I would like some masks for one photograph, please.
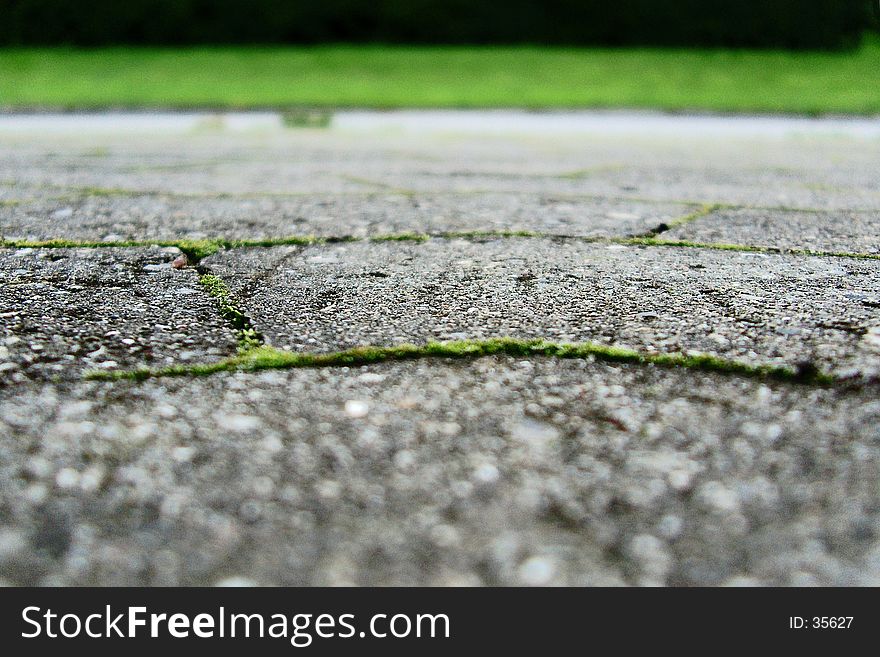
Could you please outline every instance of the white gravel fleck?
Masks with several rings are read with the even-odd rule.
[[[344,407],[346,415],[352,418],[362,418],[367,416],[369,412],[369,403],[359,400],[347,400]]]
[[[551,558],[544,556],[533,556],[524,561],[519,567],[517,571],[520,583],[527,586],[545,586],[551,583],[556,572],[556,564]]]

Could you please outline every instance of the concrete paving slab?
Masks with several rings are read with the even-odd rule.
[[[759,246],[788,249],[803,249],[820,251],[871,254],[880,254],[880,214],[839,211],[831,212],[784,212],[769,210],[743,209],[731,210],[718,210],[696,221],[679,226],[663,234],[661,239]]]
[[[0,305],[3,319],[0,336],[0,383],[17,384],[29,379],[73,379],[90,369],[114,369],[216,359],[236,353],[236,339],[215,308],[214,302],[199,284],[194,269],[172,270],[171,263],[179,253],[177,249],[143,248],[139,249],[0,249]]]
[[[614,366],[589,360],[502,358],[402,362],[364,367],[215,374],[211,377],[101,383],[80,381],[83,370],[202,363],[235,353],[235,336],[197,282],[195,271],[169,269],[174,249],[0,250],[0,584],[212,584],[233,578],[263,584],[880,584],[880,417],[875,383],[820,388],[649,366]],[[599,116],[591,129],[568,131],[566,116],[525,117],[529,130],[512,130],[510,121],[474,130],[335,127],[325,131],[250,125],[230,131],[228,116],[170,130],[108,130],[106,117],[75,118],[102,130],[0,130],[0,234],[24,239],[151,240],[485,230],[527,230],[589,236],[618,236],[657,227],[705,202],[746,205],[663,233],[663,238],[876,253],[874,213],[880,209],[877,122],[854,128],[828,122],[662,118],[624,123]],[[880,376],[880,262],[868,260],[520,238],[357,243],[222,251],[201,263],[228,283],[233,299],[273,345],[318,353],[359,345],[509,336],[599,342],[667,353],[696,350],[755,364],[814,365],[841,375]]]
[[[386,186],[411,190],[417,193],[473,193],[491,191],[510,193],[545,193],[574,196],[581,195],[620,196],[670,202],[687,201],[751,206],[835,210],[858,209],[880,211],[880,187],[870,174],[841,167],[849,176],[844,177],[840,172],[806,172],[798,169],[777,171],[755,168],[751,165],[714,162],[704,156],[694,162],[679,164],[667,160],[665,151],[651,153],[649,149],[643,160],[620,165],[575,171],[563,176],[517,176],[482,173],[438,173],[417,169],[405,172],[376,171],[371,179]]]
[[[277,194],[407,190],[419,192],[481,192],[618,196],[647,198],[662,201],[689,201],[828,209],[880,209],[880,185],[875,176],[880,140],[827,133],[819,137],[794,133],[765,138],[697,133],[678,138],[668,135],[541,134],[414,134],[403,132],[290,130],[261,133],[202,133],[188,134],[28,136],[0,135],[4,148],[0,163],[0,182],[51,188],[88,187],[197,194]]]
[[[541,195],[482,194],[474,195],[413,195],[374,194],[314,194],[295,197],[255,198],[186,198],[158,195],[108,196],[85,196],[0,206],[0,234],[7,239],[40,240],[61,238],[94,241],[201,239],[206,238],[256,239],[301,235],[362,237],[405,232],[500,231],[528,231],[593,237],[639,235],[695,211],[694,205],[594,199],[570,199]]]
[[[232,167],[224,174],[198,167],[188,170],[153,169],[134,172],[104,167],[91,169],[68,167],[49,170],[39,166],[28,169],[15,169],[15,181],[21,186],[41,189],[51,195],[64,195],[81,190],[97,190],[102,193],[167,193],[213,195],[230,194],[291,194],[321,191],[328,193],[340,193],[369,190],[372,186],[338,176],[335,172],[317,171],[296,167],[282,176],[270,161],[247,169],[240,166]],[[0,174],[9,177],[10,172]],[[274,170],[274,175],[267,174]]]
[[[877,585],[880,580],[880,405],[873,393],[770,384],[729,376],[582,361],[488,358],[472,361],[424,361],[364,367],[223,374],[208,378],[25,386],[0,392],[0,574],[15,584],[212,584],[233,577],[262,584],[676,584]]]
[[[684,248],[630,247],[528,238],[478,241],[434,240],[423,243],[356,243],[324,246],[233,250],[206,258],[202,263],[225,280],[245,311],[272,345],[296,350],[331,351],[358,346],[507,336],[565,341],[593,341],[647,350],[686,352],[694,350],[754,363],[794,366],[806,362],[843,375],[880,373],[880,347],[877,336],[880,325],[880,261],[763,254]]]

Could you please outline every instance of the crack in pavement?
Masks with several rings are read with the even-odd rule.
[[[218,238],[199,240],[135,240],[99,242],[62,239],[36,240],[0,240],[0,248],[52,248],[61,249],[70,248],[107,249],[158,246],[179,248],[193,265],[202,259],[219,251],[241,248],[270,248],[280,246],[297,246],[306,247],[348,242],[384,242],[395,241],[424,242],[431,239],[489,240],[494,239],[543,239],[576,241],[589,243],[666,248],[685,248],[823,257],[880,260],[880,254],[750,245],[656,239],[654,236],[676,227],[710,215],[723,206],[705,206],[710,208],[688,215],[665,226],[663,230],[656,229],[646,234],[627,237],[605,237],[547,233],[532,231],[469,231],[381,234],[365,237],[347,235],[337,236],[292,236],[273,238],[245,239]]]
[[[645,352],[588,342],[578,343],[561,343],[538,339],[490,338],[491,339],[431,342],[421,345],[406,344],[393,347],[364,346],[341,351],[320,353],[292,352],[263,345],[244,351],[235,357],[218,362],[171,366],[159,369],[142,368],[131,370],[86,372],[85,379],[104,381],[131,380],[140,381],[150,378],[186,376],[205,376],[221,372],[295,368],[358,367],[376,363],[431,358],[474,358],[499,355],[526,357],[538,356],[563,359],[592,359],[607,362],[685,369],[823,387],[842,384],[860,388],[875,381],[851,381],[825,373],[810,364],[794,368],[748,364],[705,354]]]
[[[251,199],[298,198],[314,196],[314,191],[284,191],[220,192],[206,191],[186,192],[170,190],[67,185],[63,184],[21,184],[16,181],[0,181],[0,187],[25,188],[35,191],[59,190],[70,193],[52,197],[51,200],[67,201],[85,197],[162,197],[186,199]],[[858,214],[877,214],[877,209],[862,207],[850,207],[843,209],[833,209],[816,207],[725,202],[688,198],[661,198],[624,194],[560,192],[552,194],[553,198],[564,200],[589,200],[615,202],[628,202],[661,205],[672,204],[699,207],[714,206],[715,210],[748,210],[822,214],[842,211]],[[337,190],[332,193],[337,196],[366,197],[381,195],[410,197],[423,195],[438,196],[473,196],[495,194],[498,190],[483,188],[457,190],[453,189],[417,189],[398,187],[392,184],[359,176],[346,175],[338,176],[341,180],[363,185],[366,189],[354,190]],[[505,195],[524,196],[540,195],[533,191],[511,189],[502,191]],[[33,202],[39,198],[14,199],[15,204]],[[567,179],[566,174],[552,175],[545,177]]]
[[[264,345],[264,339],[261,333],[254,328],[249,317],[234,304],[230,297],[230,292],[224,281],[211,273],[209,269],[203,267],[204,273],[200,272],[199,282],[208,292],[210,296],[214,299],[221,314],[231,325],[235,333],[240,353],[244,353]]]
[[[700,219],[711,215],[723,206],[716,204],[705,204],[699,209],[686,215],[677,218],[660,224],[654,228],[642,234],[635,236],[642,238],[651,238],[668,231],[694,222]]]
[[[250,319],[233,301],[227,284],[199,261],[223,249],[250,248],[268,248],[286,245],[304,247],[342,242],[370,242],[403,241],[421,243],[431,239],[553,239],[650,247],[687,248],[798,255],[809,257],[832,257],[866,259],[880,259],[880,255],[755,246],[657,240],[655,235],[710,215],[722,206],[705,204],[697,211],[684,216],[643,236],[624,238],[609,238],[546,234],[527,231],[476,231],[441,233],[400,233],[359,238],[351,236],[326,237],[296,236],[258,240],[187,240],[159,242],[159,246],[175,246],[185,254],[199,275],[199,281],[213,298],[222,317],[228,322],[235,334],[239,351],[238,355],[217,362],[177,365],[156,369],[142,368],[131,370],[87,372],[86,378],[98,380],[141,379],[170,376],[198,376],[225,371],[308,367],[357,366],[378,362],[443,357],[472,358],[495,354],[541,356],[560,358],[594,358],[599,360],[691,369],[790,382],[825,385],[853,383],[809,367],[790,368],[752,365],[706,355],[642,352],[591,343],[556,343],[543,340],[520,340],[505,338],[384,347],[365,346],[343,351],[324,353],[290,352],[269,347]],[[125,248],[153,245],[157,242],[82,242],[71,240],[51,240],[41,241],[11,240],[0,242],[2,248]],[[278,268],[290,258],[284,258]]]

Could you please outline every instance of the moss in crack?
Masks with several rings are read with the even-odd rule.
[[[685,240],[663,240],[648,236],[623,239],[619,243],[638,246],[663,247],[673,247],[716,250],[748,252],[756,253],[782,253],[781,249],[770,247],[743,245],[720,243],[702,243]]]
[[[655,232],[635,237],[615,237],[585,236],[545,233],[522,230],[509,231],[472,231],[425,233],[399,233],[367,237],[347,236],[295,236],[260,239],[217,239],[195,240],[125,241],[100,242],[96,241],[60,239],[38,240],[7,240],[0,238],[0,248],[144,248],[152,246],[173,247],[179,248],[187,256],[189,264],[196,265],[202,259],[225,249],[246,248],[269,248],[277,246],[308,246],[365,241],[380,242],[411,242],[420,243],[435,239],[466,239],[479,240],[521,238],[576,241],[590,243],[603,243],[636,246],[685,248],[819,257],[880,260],[880,254],[832,251],[737,244],[695,242],[687,240],[665,240],[657,238]]]
[[[522,340],[510,338],[495,338],[484,340],[470,340],[384,347],[369,346],[328,353],[295,353],[264,346],[257,346],[241,351],[238,356],[214,363],[191,365],[178,365],[160,369],[143,369],[113,372],[89,372],[86,377],[95,380],[141,380],[152,377],[185,376],[201,376],[227,371],[347,366],[354,367],[384,362],[432,358],[474,358],[496,355],[519,357],[546,357],[566,359],[580,359],[593,358],[599,361],[685,369],[794,383],[825,386],[837,382],[834,377],[815,369],[806,370],[762,365],[757,366],[708,355],[667,354],[643,352],[593,343],[558,343],[541,340]]]
[[[246,315],[234,305],[230,297],[229,289],[223,280],[213,274],[202,274],[199,279],[200,284],[204,286],[208,292],[215,300],[222,315],[232,326],[236,335],[240,354],[245,354],[263,345],[263,338],[252,326]]]
[[[269,248],[279,246],[309,246],[369,241],[374,242],[424,242],[434,239],[497,239],[520,238],[569,239],[592,242],[603,240],[601,238],[560,235],[522,230],[503,231],[460,231],[428,233],[405,232],[361,237],[348,235],[338,236],[292,236],[273,238],[242,239],[164,240],[141,241],[129,240],[104,242],[100,241],[60,239],[38,240],[0,240],[0,247],[9,248],[133,248],[155,246],[176,247],[186,254],[190,264],[196,264],[202,259],[225,249],[246,248]]]
[[[207,240],[183,240],[177,241],[170,245],[178,247],[187,257],[190,264],[196,264],[202,259],[224,248],[224,241],[220,240]]]
[[[368,240],[374,242],[389,242],[402,241],[423,242],[431,239],[431,235],[427,234],[411,232],[404,232],[402,233],[371,236]]]
[[[155,240],[143,241],[135,240],[101,241],[59,239],[37,240],[0,240],[0,248],[146,248],[151,246],[172,247],[179,248],[187,257],[190,264],[196,264],[202,259],[224,249],[254,247],[267,247],[288,245],[307,246],[326,243],[351,241],[357,239],[349,237],[325,238],[306,236],[293,236],[292,237],[246,240],[215,239],[193,240]]]
[[[98,197],[116,197],[120,196],[127,197],[156,194],[160,192],[150,191],[142,191],[134,189],[120,188],[108,188],[92,186],[79,186],[70,188],[71,191],[81,196]]]
[[[21,240],[17,239],[9,240],[4,239],[0,241],[0,247],[7,248],[122,248],[140,247],[152,245],[169,246],[167,243],[154,242],[147,244],[143,242],[133,241],[115,241],[105,242],[62,239],[36,240]]]
[[[435,233],[430,236],[443,239],[496,239],[519,238],[543,238],[547,239],[566,238],[570,236],[557,235],[525,230],[485,231],[476,230],[472,231],[464,231]]]
[[[268,248],[278,246],[310,246],[324,244],[332,242],[343,242],[352,241],[357,238],[348,237],[328,238],[312,236],[290,236],[286,237],[258,239],[220,239],[176,242],[174,246],[177,246],[196,262],[221,250],[240,248]]]
[[[782,252],[794,255],[798,255],[814,257],[827,257],[844,258],[868,260],[880,260],[880,254],[862,253],[838,252],[831,252],[801,249],[782,250]]]
[[[276,238],[231,240],[222,242],[223,248],[264,248],[278,246],[308,246],[325,244],[331,242],[343,242],[356,241],[357,238],[349,236],[343,236],[330,238],[307,235],[305,236],[292,236]]]
[[[99,241],[60,239],[38,240],[0,240],[0,247],[7,248],[53,248],[62,249],[87,248],[91,249],[110,248],[145,248],[154,246],[179,248],[187,257],[190,263],[197,263],[200,259],[216,252],[225,246],[225,240],[163,240],[143,241],[135,240]]]
[[[564,180],[582,180],[597,174],[618,172],[627,168],[622,164],[609,164],[607,165],[600,165],[566,172],[556,175],[556,178]]]
[[[410,198],[417,196],[419,192],[411,189],[398,187],[380,180],[375,180],[360,176],[343,174],[339,176],[341,180],[363,186],[373,188],[374,192],[377,191]]]
[[[670,229],[682,226],[693,222],[709,215],[721,208],[722,206],[715,204],[704,204],[697,210],[693,212],[675,219],[669,223]]]
[[[452,231],[424,233],[407,232],[372,236],[366,239],[375,242],[402,242],[406,241],[423,242],[433,239],[462,239],[469,240],[492,239],[523,238],[545,238],[549,239],[563,236],[559,236],[524,230],[510,230],[488,231],[476,230],[472,231]]]
[[[759,253],[813,257],[843,258],[869,260],[880,260],[880,254],[851,252],[827,251],[807,249],[719,243],[706,243],[683,240],[674,241],[657,239],[650,237],[637,237],[617,241],[622,244],[639,245],[657,247],[675,247],[711,250],[734,251],[750,253]]]
[[[672,220],[667,223],[662,223],[645,233],[635,237],[638,238],[650,238],[678,227],[688,224],[711,214],[722,207],[720,204],[703,204],[695,211]]]

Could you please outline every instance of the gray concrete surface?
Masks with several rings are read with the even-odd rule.
[[[335,244],[326,246],[231,250],[205,259],[203,264],[226,281],[244,309],[272,345],[299,351],[334,351],[366,344],[386,345],[507,336],[570,342],[591,341],[658,352],[703,352],[751,363],[795,366],[805,361],[843,376],[880,374],[880,351],[875,336],[880,330],[880,261],[729,252],[704,249],[607,245],[528,238],[493,240],[433,240],[423,243],[399,242]]]
[[[574,361],[487,358],[469,362],[428,361],[347,369],[279,371],[133,383],[44,385],[0,397],[0,495],[6,525],[0,532],[0,564],[6,577],[18,583],[99,584],[210,584],[234,577],[264,584],[877,584],[880,573],[880,404],[874,394],[763,384],[734,377]]]
[[[210,238],[262,239],[292,235],[351,236],[363,237],[405,232],[526,231],[594,237],[620,237],[643,234],[696,210],[694,206],[670,203],[656,203],[598,198],[557,198],[542,194],[521,196],[499,193],[457,196],[422,194],[415,195],[375,192],[354,194],[317,194],[255,198],[191,198],[162,195],[98,196],[75,195],[48,200],[24,202],[0,207],[0,231],[9,238],[42,240],[60,237],[93,241],[201,239]]]
[[[733,210],[719,209],[697,221],[685,224],[663,233],[663,239],[715,243],[762,246],[785,249],[804,249],[817,251],[880,254],[880,212],[855,212],[851,211],[809,212],[750,209],[739,209]]]
[[[168,241],[205,238],[262,239],[314,234],[330,237],[482,230],[523,230],[596,239],[480,238],[230,249],[203,259],[199,268],[171,269],[175,248],[0,248],[0,582],[15,584],[212,584],[235,578],[260,584],[880,584],[880,404],[880,259],[620,244],[611,240],[667,226],[663,239],[876,254],[880,143],[873,123],[662,117],[524,117],[519,124],[497,114],[413,118],[392,113],[371,118],[346,114],[328,130],[284,130],[270,117],[157,117],[60,120],[0,120],[0,235],[5,240]],[[198,281],[200,271],[219,275],[255,328],[275,347],[316,352],[361,345],[510,335],[568,341],[586,340],[659,352],[708,352],[736,362],[817,366],[843,379],[827,387],[762,381],[733,374],[543,358],[430,359],[365,367],[218,373],[212,376],[109,382],[83,381],[84,371],[212,362],[236,352],[235,332]],[[734,205],[674,227],[703,203]]]
[[[180,253],[177,248],[101,249],[0,249],[0,301],[3,322],[0,331],[0,381],[18,385],[29,379],[74,379],[91,369],[108,371],[139,366],[160,366],[191,361],[213,360],[236,353],[234,331],[217,315],[214,303],[199,282],[195,270],[172,270],[171,263]]]

